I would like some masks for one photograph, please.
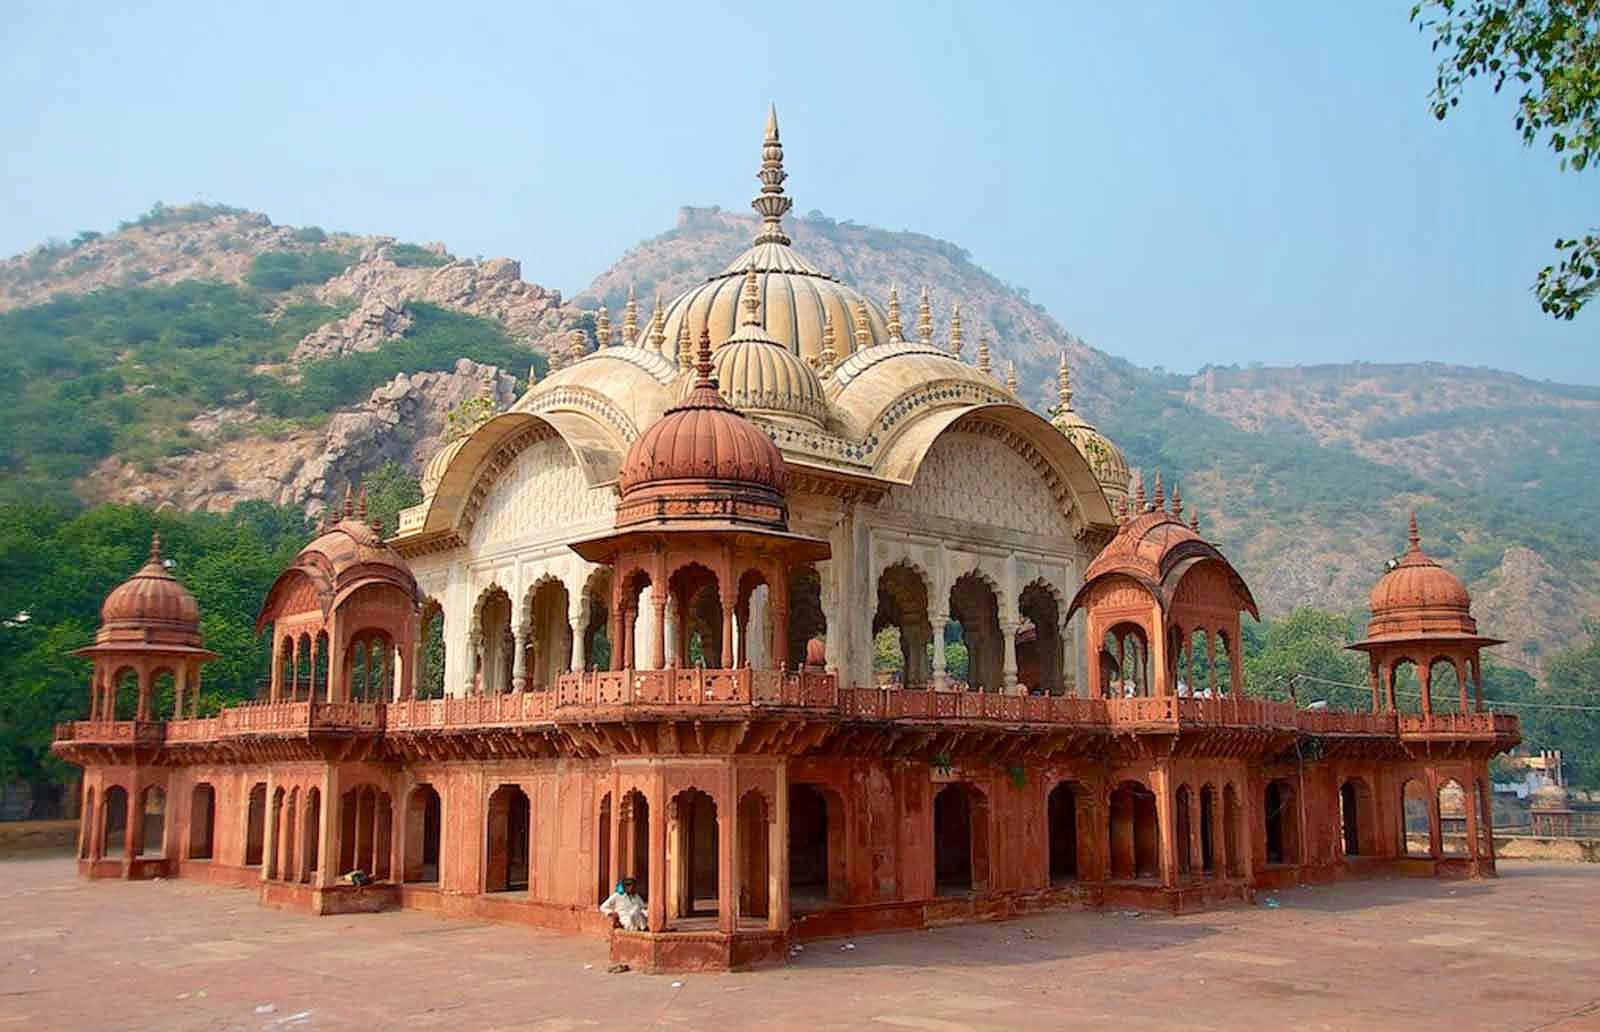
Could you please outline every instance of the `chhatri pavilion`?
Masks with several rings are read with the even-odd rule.
[[[895,290],[882,306],[802,257],[786,235],[783,151],[772,115],[761,152],[758,235],[723,271],[642,318],[631,296],[616,332],[605,309],[510,409],[442,448],[424,469],[424,497],[387,541],[350,497],[271,587],[258,619],[272,651],[272,678],[259,699],[201,717],[196,706],[205,650],[196,603],[158,555],[105,600],[86,718],[59,727],[55,751],[85,769],[79,868],[84,877],[181,877],[252,888],[265,904],[322,914],[407,908],[609,937],[613,959],[647,970],[726,968],[784,961],[794,942],[1071,907],[1144,906],[1178,911],[1252,899],[1257,889],[1373,874],[1492,875],[1488,759],[1519,741],[1517,718],[1483,708],[1478,633],[1463,584],[1422,552],[1419,535],[1372,592],[1371,705],[1356,713],[1244,695],[1240,620],[1258,615],[1249,588],[1172,488],[1133,477],[1118,448],[1076,412],[1063,358],[1059,408],[1041,417],[993,372],[986,338],[968,360],[957,306],[938,337],[926,290],[908,326]],[[621,930],[596,907],[627,876],[645,899],[648,930]],[[1465,835],[1442,833],[1440,793],[1464,800]],[[1420,672],[1421,704],[1394,688],[1406,664]],[[876,670],[874,644],[898,643],[896,671]],[[953,670],[944,643],[963,642],[966,662]],[[1434,673],[1448,671],[1457,691],[1437,691]]]

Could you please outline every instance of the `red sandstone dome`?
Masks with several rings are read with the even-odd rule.
[[[421,596],[414,575],[402,557],[385,543],[378,529],[366,521],[364,496],[358,513],[347,494],[342,517],[330,525],[300,551],[293,562],[275,581],[258,616],[257,631],[271,622],[286,597],[295,591],[302,578],[308,580],[322,610],[327,613],[358,589],[376,583],[389,584],[399,588],[420,603]]]
[[[1439,636],[1452,637],[1478,637],[1477,625],[1470,612],[1470,596],[1462,581],[1421,551],[1416,517],[1413,513],[1410,523],[1407,551],[1375,585],[1370,596],[1371,618],[1368,629],[1368,640],[1396,637]]]
[[[152,537],[150,558],[135,574],[110,592],[102,604],[98,641],[137,638],[145,641],[196,646],[201,646],[200,616],[198,604],[192,595],[167,569],[161,557],[159,535]]]
[[[783,458],[771,438],[721,397],[711,371],[708,334],[702,331],[696,384],[682,402],[670,409],[632,444],[620,467],[617,484],[621,495],[616,514],[617,527],[654,523],[741,523],[782,530],[787,526],[786,470]]]

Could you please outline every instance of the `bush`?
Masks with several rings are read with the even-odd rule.
[[[343,252],[320,249],[307,252],[292,252],[286,251],[266,252],[256,256],[245,279],[251,286],[266,290],[286,290],[299,285],[324,283],[343,272],[355,259],[354,255]]]
[[[439,254],[418,245],[407,243],[398,243],[387,246],[382,254],[395,264],[404,267],[438,267],[448,264],[451,260],[448,256]]]

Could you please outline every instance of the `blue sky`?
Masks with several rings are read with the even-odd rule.
[[[1548,152],[1521,147],[1506,102],[1480,90],[1443,125],[1425,107],[1435,60],[1401,3],[858,3],[490,4],[76,4],[0,3],[0,253],[118,222],[160,201],[207,199],[266,211],[275,221],[446,242],[456,253],[520,258],[525,278],[574,293],[633,243],[671,227],[679,204],[744,206],[753,194],[760,131],[768,99],[778,103],[796,209],[952,239],[1093,344],[1142,364],[1188,372],[1208,363],[1438,360],[1511,369],[1534,377],[1600,384],[1600,310],[1560,324],[1540,314],[1528,288],[1555,238],[1594,224],[1594,178],[1558,173]]]

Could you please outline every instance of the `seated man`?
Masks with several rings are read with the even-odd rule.
[[[635,931],[644,931],[648,929],[645,900],[635,893],[636,881],[631,877],[625,877],[618,884],[615,891],[598,907],[601,913],[610,915],[614,918],[616,925],[624,930]]]

